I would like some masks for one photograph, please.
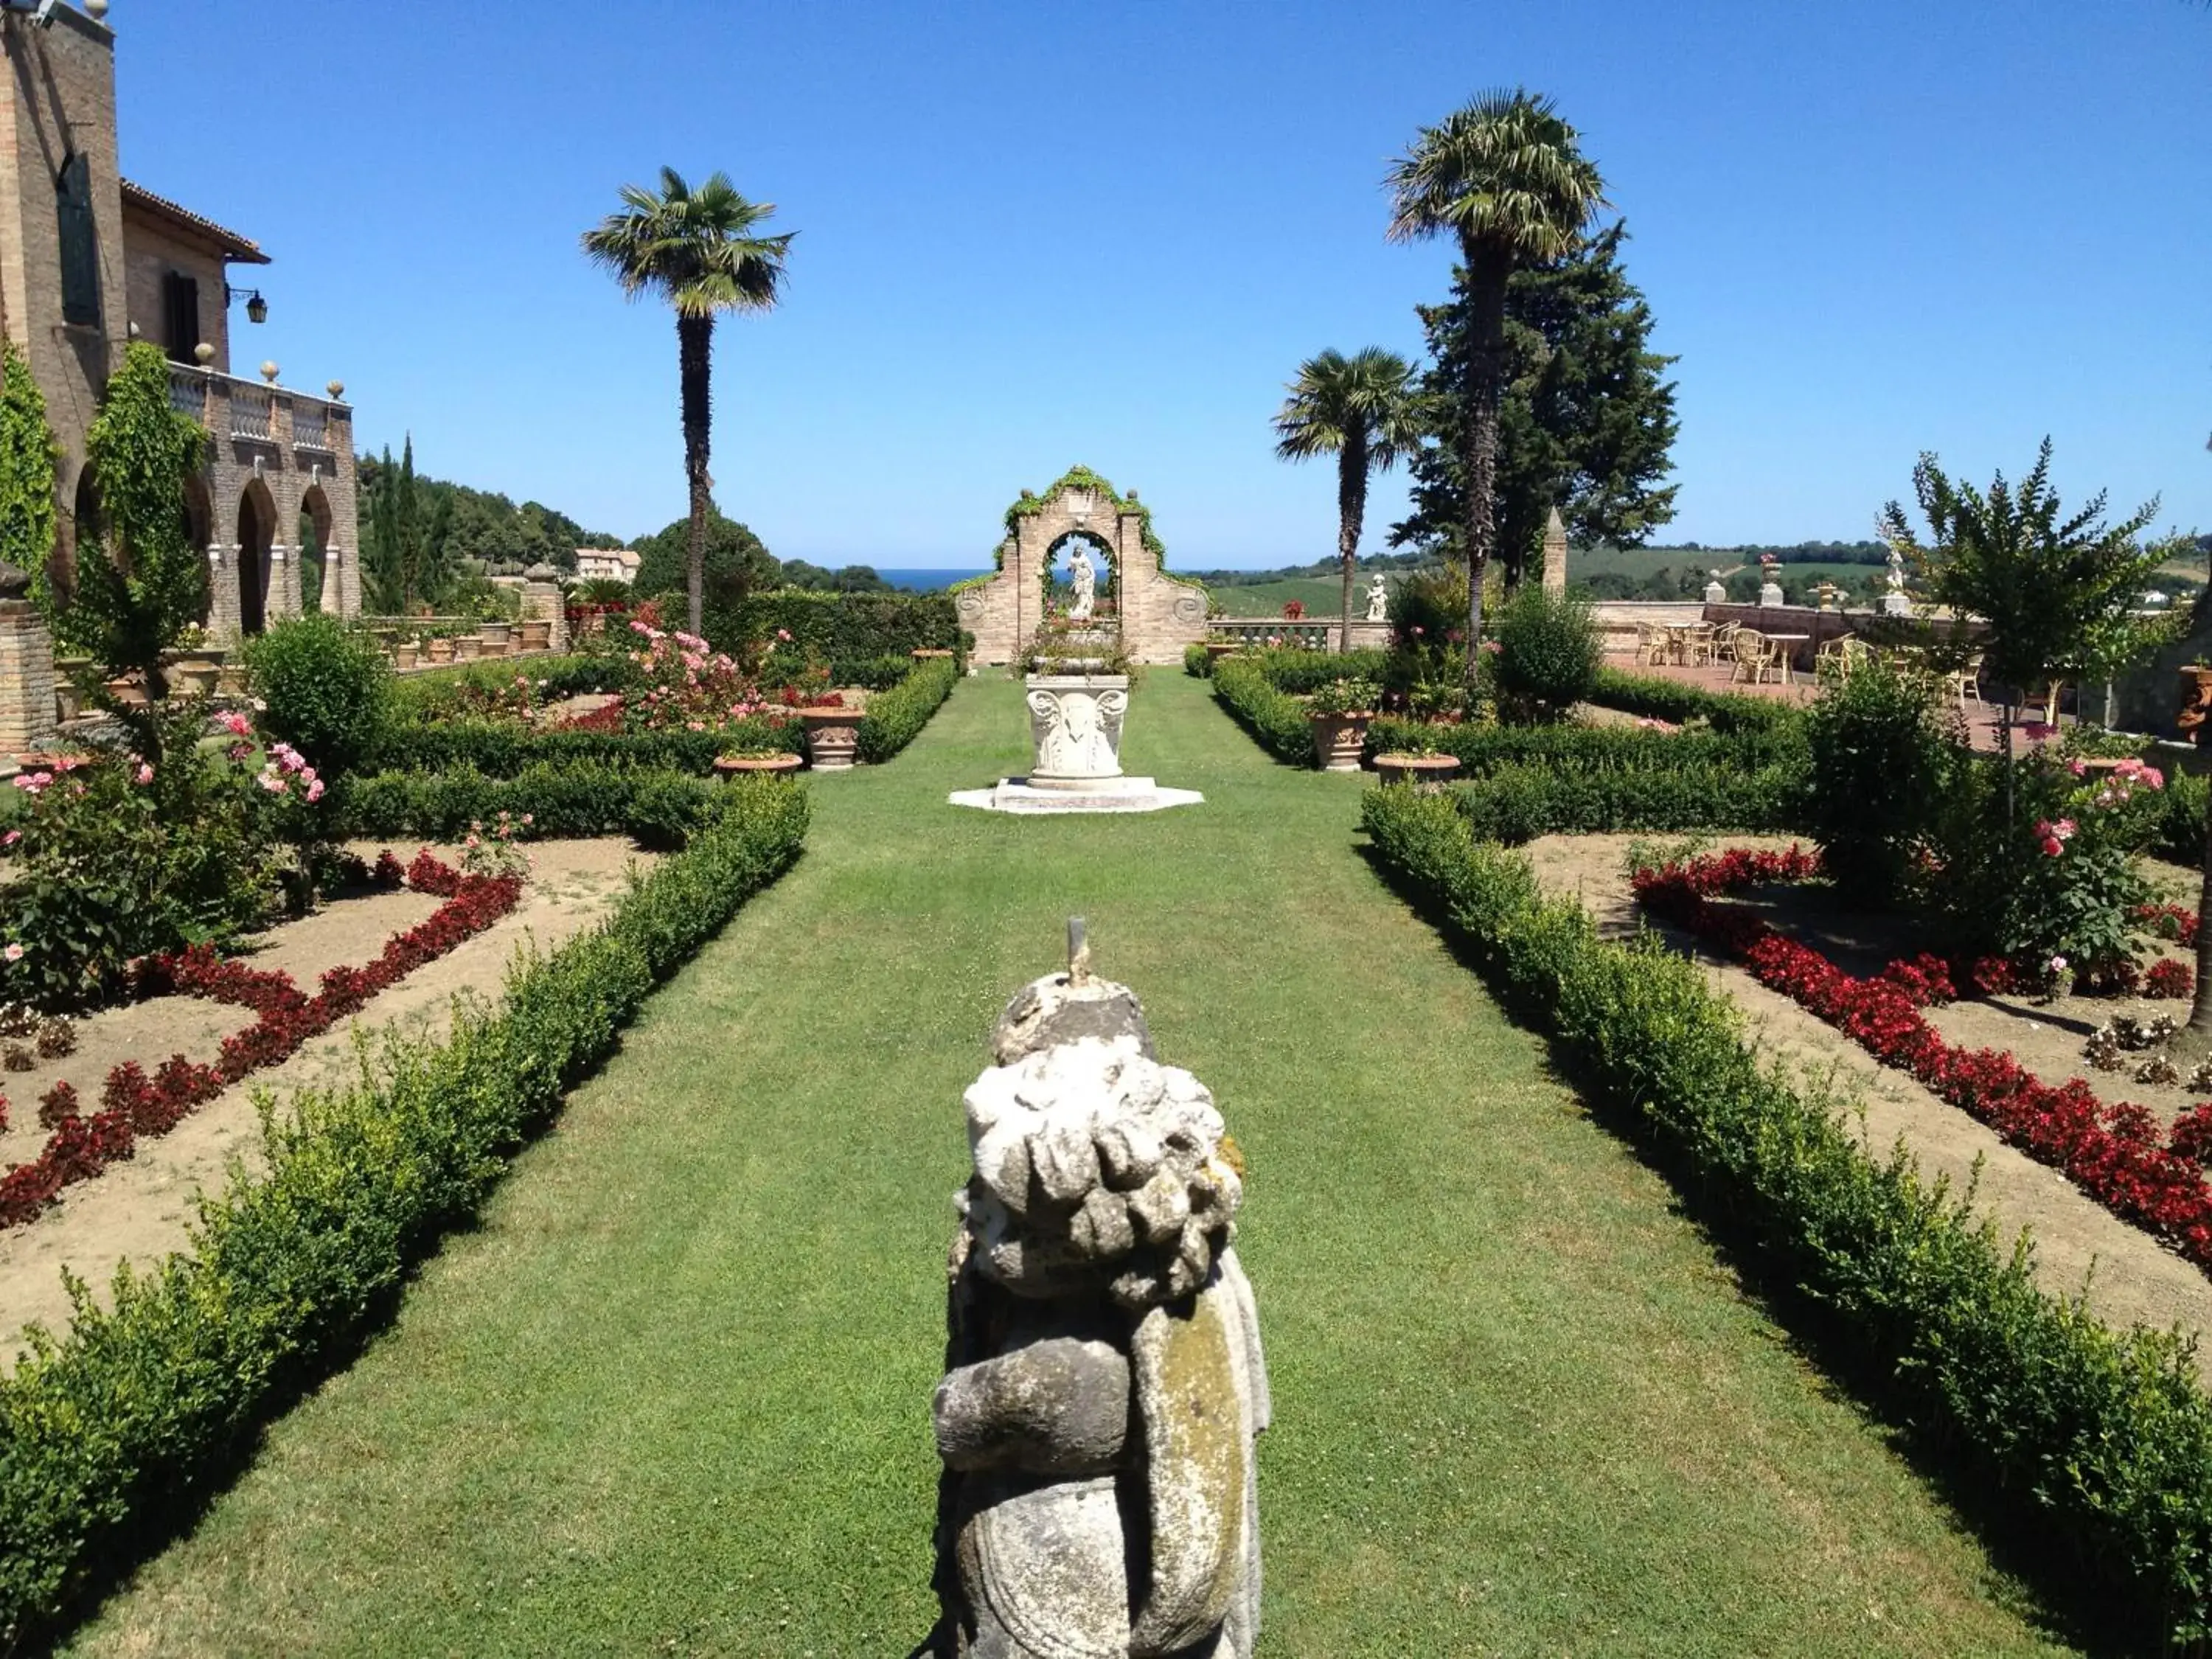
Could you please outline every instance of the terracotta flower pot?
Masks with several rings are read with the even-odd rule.
[[[2212,714],[2212,666],[2190,665],[2179,669],[2179,694],[2177,725],[2181,732],[2193,738]]]
[[[526,652],[542,652],[550,649],[552,624],[550,619],[526,620],[520,624],[520,648]]]
[[[1352,772],[1359,770],[1367,727],[1374,717],[1373,711],[1356,711],[1341,714],[1315,714],[1310,716],[1318,766],[1325,771]]]
[[[482,653],[483,642],[480,636],[476,635],[459,635],[453,641],[453,661],[465,662],[477,660]]]
[[[456,650],[455,641],[448,637],[439,637],[428,641],[424,647],[427,659],[433,665],[448,664],[455,660]]]
[[[1393,753],[1376,756],[1373,767],[1382,784],[1407,783],[1430,788],[1445,781],[1461,764],[1455,757],[1446,755],[1423,755]]]
[[[818,771],[849,769],[856,764],[858,725],[862,716],[860,711],[841,705],[802,708],[797,714],[806,732],[812,769]]]
[[[804,763],[802,757],[793,753],[779,753],[767,756],[725,756],[717,757],[713,763],[714,773],[726,778],[759,775],[782,775],[796,773]]]
[[[420,647],[412,641],[392,647],[392,656],[395,668],[402,672],[416,668],[420,655]]]

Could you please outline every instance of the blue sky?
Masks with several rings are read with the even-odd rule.
[[[412,433],[425,471],[553,505],[625,538],[653,531],[683,510],[673,329],[664,307],[627,305],[575,248],[623,181],[720,168],[797,232],[785,306],[718,328],[714,469],[719,501],[783,556],[890,567],[987,563],[1006,503],[1080,460],[1145,495],[1176,567],[1273,565],[1333,550],[1332,471],[1275,462],[1267,423],[1298,361],[1325,346],[1419,348],[1413,305],[1443,293],[1450,250],[1386,244],[1382,172],[1417,130],[1483,88],[1519,82],[1554,94],[1605,175],[1680,386],[1680,516],[1664,538],[1724,543],[1862,536],[1925,447],[1973,478],[2023,471],[2047,431],[2068,498],[2109,487],[2117,509],[2161,493],[2163,522],[2212,529],[2212,8],[2182,0],[1656,6],[1633,0],[1510,3],[839,3],[360,4],[357,0],[113,0],[125,173],[258,240],[276,264],[246,276],[270,301],[264,327],[234,316],[236,362],[279,361],[289,385],[346,381],[365,448]],[[1364,545],[1376,548],[1404,497],[1397,477],[1377,481]]]

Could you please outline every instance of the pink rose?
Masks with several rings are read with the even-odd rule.
[[[10,943],[0,953],[9,963],[20,962],[25,954],[23,946],[18,943]]]
[[[11,847],[21,839],[21,831],[12,830],[6,832],[5,836],[0,836],[0,848]]]
[[[307,800],[311,803],[319,800],[325,792],[325,787],[320,779],[310,781],[306,795]]]
[[[136,775],[136,782],[142,787],[149,785],[154,781],[155,769],[150,763],[142,763],[138,768]]]
[[[220,723],[226,730],[237,736],[246,737],[251,735],[251,724],[244,715],[234,711],[228,711],[220,717]]]

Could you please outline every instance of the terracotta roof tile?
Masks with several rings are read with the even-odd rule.
[[[126,179],[120,182],[125,208],[140,208],[195,232],[219,244],[228,260],[240,263],[270,264],[271,259],[253,241]]]

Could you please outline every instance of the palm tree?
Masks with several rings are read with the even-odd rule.
[[[718,171],[694,190],[672,168],[662,167],[659,191],[635,184],[622,187],[623,209],[581,235],[582,249],[592,260],[610,271],[631,299],[652,290],[665,298],[675,310],[679,344],[680,395],[690,514],[688,586],[689,628],[696,635],[702,629],[704,554],[709,506],[710,356],[714,318],[721,311],[769,311],[778,300],[792,234],[758,235],[755,229],[775,210],[772,204],[750,202]]]
[[[1279,459],[1297,462],[1333,453],[1338,457],[1339,546],[1343,591],[1340,650],[1349,653],[1357,550],[1363,526],[1369,475],[1376,469],[1387,471],[1420,442],[1419,399],[1412,385],[1413,368],[1405,359],[1380,347],[1370,347],[1348,358],[1332,348],[1304,362],[1274,422]]]
[[[1599,171],[1579,152],[1576,131],[1559,117],[1551,100],[1517,88],[1484,94],[1438,124],[1420,130],[1409,153],[1392,165],[1385,181],[1394,198],[1389,240],[1407,240],[1449,232],[1457,237],[1468,281],[1474,332],[1462,467],[1465,487],[1463,541],[1470,575],[1467,680],[1470,696],[1475,690],[1484,572],[1496,545],[1495,489],[1499,408],[1506,373],[1504,312],[1508,278],[1517,265],[1563,259],[1574,249],[1592,215],[1606,204]]]

